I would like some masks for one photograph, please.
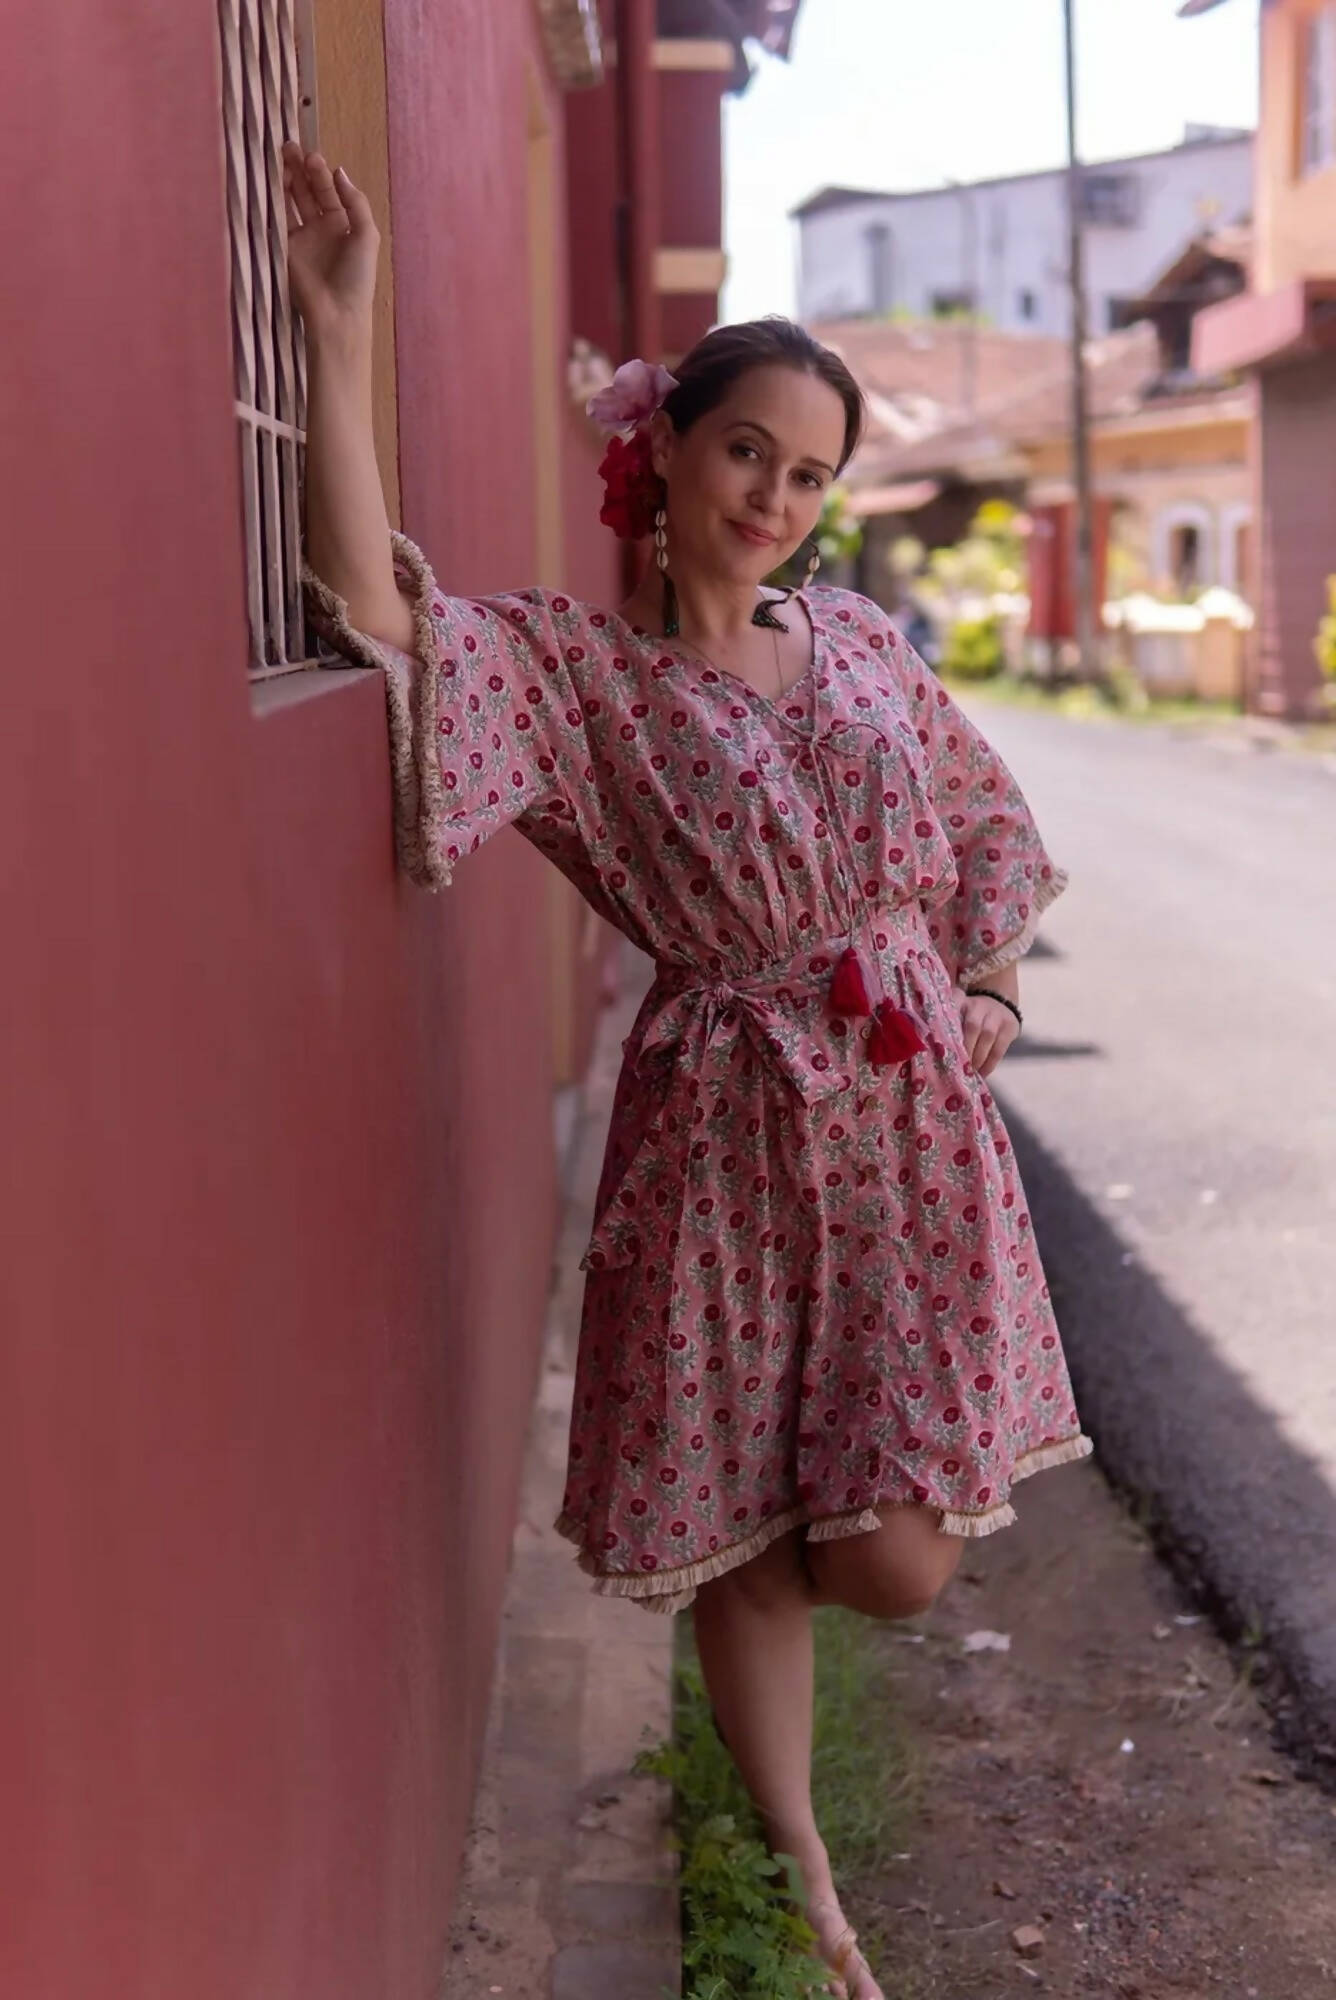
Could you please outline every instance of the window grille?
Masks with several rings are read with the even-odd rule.
[[[305,373],[300,328],[290,305],[286,274],[286,227],[281,155],[283,139],[297,136],[308,149],[316,144],[311,0],[218,0],[235,379],[246,555],[251,671],[259,679],[309,665],[300,583],[301,500]]]
[[[1122,173],[1092,172],[1087,170],[1079,178],[1079,202],[1082,222],[1092,226],[1127,228],[1136,226],[1140,219],[1140,184],[1134,175]]]

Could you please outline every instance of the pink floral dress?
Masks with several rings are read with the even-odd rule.
[[[782,698],[769,699],[687,649],[633,628],[616,615],[537,589],[479,602],[442,597],[416,548],[397,537],[401,581],[415,593],[419,659],[410,661],[350,630],[341,603],[308,577],[315,621],[344,654],[387,671],[402,858],[418,878],[436,883],[498,827],[513,822],[658,969],[625,1050],[590,1245],[562,1528],[600,1589],[670,1612],[690,1603],[696,1588],[799,1525],[815,1542],[875,1530],[880,1506],[912,1503],[935,1509],[948,1533],[981,1536],[1014,1520],[1008,1496],[1018,1478],[1087,1454],[1005,1125],[963,1047],[958,991],[1024,954],[1043,909],[1063,888],[1012,775],[878,608],[854,594],[822,588],[806,599],[816,640],[812,668]],[[874,993],[911,1015],[925,1047],[889,1068],[868,1059],[869,1022],[831,1007],[832,972],[851,946]]]

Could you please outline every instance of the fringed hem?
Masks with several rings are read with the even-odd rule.
[[[429,609],[437,587],[429,564],[415,544],[396,531],[391,538],[395,565],[411,585],[415,658],[357,630],[349,621],[348,606],[303,562],[302,581],[313,622],[320,634],[348,660],[383,673],[386,694],[393,786],[395,841],[401,868],[420,886],[434,890],[449,886],[452,871],[440,834],[444,810],[444,794],[436,748],[438,697],[438,644]]]
[[[1094,1450],[1091,1440],[1083,1435],[1076,1438],[1052,1443],[1036,1448],[1018,1462],[1011,1475],[1011,1488],[1036,1473],[1086,1458]],[[943,1533],[967,1539],[981,1539],[1016,1522],[1017,1516],[1009,1502],[1002,1502],[996,1507],[980,1512],[943,1511],[940,1524]]]
[[[804,1524],[809,1511],[800,1506],[773,1517],[747,1539],[695,1563],[671,1570],[632,1574],[609,1574],[601,1568],[596,1557],[581,1547],[577,1555],[578,1566],[593,1579],[596,1595],[634,1599],[645,1610],[670,1615],[690,1607],[700,1586],[750,1561],[779,1537]],[[574,1517],[563,1512],[555,1523],[557,1532],[578,1545],[583,1539],[583,1527]]]
[[[690,1607],[700,1586],[748,1563],[781,1536],[805,1525],[809,1543],[822,1544],[875,1532],[882,1524],[876,1507],[813,1519],[807,1507],[797,1507],[773,1517],[746,1539],[697,1562],[679,1568],[635,1574],[608,1574],[595,1556],[582,1546],[584,1528],[574,1515],[563,1511],[555,1523],[557,1532],[577,1546],[577,1566],[591,1578],[597,1595],[633,1600],[640,1608],[659,1614],[672,1615]],[[1019,1461],[1011,1474],[1011,1486],[1033,1474],[1087,1457],[1094,1447],[1089,1439],[1083,1436],[1038,1447]],[[977,1540],[1014,1523],[1017,1517],[1008,1501],[981,1513],[941,1511],[940,1526],[944,1533]],[[905,1503],[888,1500],[882,1504],[891,1506]]]
[[[1034,942],[1040,922],[1045,912],[1069,886],[1069,878],[1066,870],[1054,869],[1049,879],[1036,888],[1030,915],[1023,929],[983,959],[960,969],[958,982],[962,987],[1003,970],[1025,956]]]

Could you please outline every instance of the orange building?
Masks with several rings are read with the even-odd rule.
[[[1203,311],[1194,328],[1194,364],[1203,374],[1247,373],[1257,384],[1253,460],[1257,625],[1252,704],[1266,712],[1298,718],[1313,714],[1320,700],[1320,678],[1312,643],[1326,600],[1325,580],[1336,568],[1336,185],[1336,4],[1331,0],[1264,0],[1261,27],[1261,90],[1252,277],[1248,292]],[[1221,0],[1189,0],[1184,13],[1202,13]]]

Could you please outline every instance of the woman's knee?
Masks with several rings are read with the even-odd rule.
[[[964,1546],[959,1538],[942,1534],[934,1519],[915,1510],[894,1510],[875,1533],[819,1545],[809,1556],[815,1584],[821,1601],[837,1603],[877,1619],[898,1620],[922,1615],[931,1609],[957,1568]]]

